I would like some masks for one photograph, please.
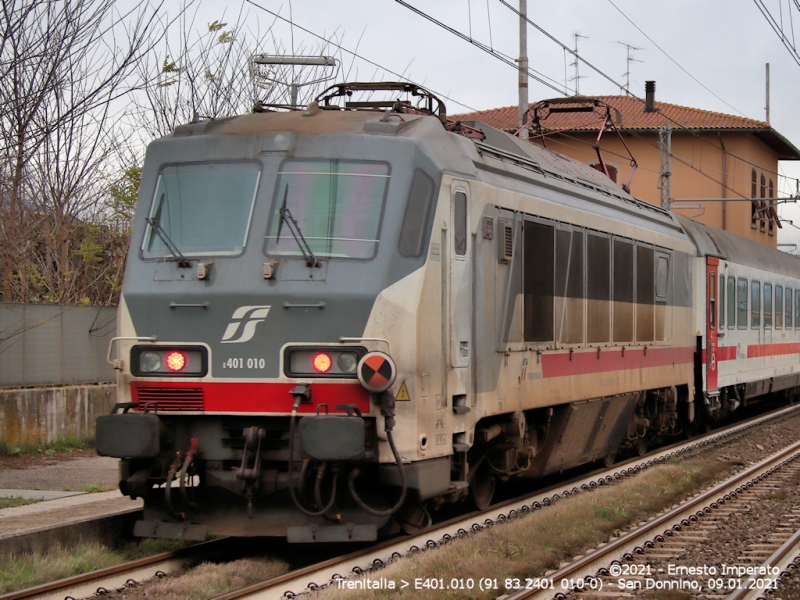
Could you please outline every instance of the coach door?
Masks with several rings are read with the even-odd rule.
[[[717,319],[718,313],[717,300],[719,259],[715,257],[707,257],[707,275],[706,279],[707,289],[706,326],[707,331],[706,358],[706,385],[708,393],[718,390],[718,324]]]

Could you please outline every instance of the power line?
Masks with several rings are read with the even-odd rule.
[[[747,117],[743,113],[731,105],[707,87],[678,63],[637,25],[620,9],[616,6],[612,0],[608,0],[613,7],[668,58],[695,81],[710,93],[729,107],[741,115]],[[624,90],[624,87],[590,63],[581,57],[574,51],[541,27],[529,19],[525,19],[530,24],[573,56],[594,70],[619,88]],[[659,110],[659,114],[682,130],[689,133],[718,150],[722,150],[722,148],[704,138]],[[725,152],[730,156],[754,167],[763,168],[734,154]],[[505,0],[498,0],[504,5],[519,16],[519,12]],[[643,99],[625,89],[626,94],[644,103]],[[800,0],[793,0],[798,7],[800,10]]]
[[[612,0],[607,1],[632,25],[654,45],[671,61],[692,79],[707,91],[727,106],[741,115],[746,116],[745,114],[727,102],[715,93],[690,73],[674,59],[625,14],[620,8],[616,6]]]
[[[789,43],[789,41],[783,31],[782,25],[778,24],[777,22],[765,5],[762,0],[754,0],[755,4],[779,38],[797,64],[800,65],[800,55],[794,45]]]
[[[608,75],[582,57],[574,50],[563,43],[543,28],[526,17],[526,21],[544,35],[557,44],[566,52],[568,52],[574,56],[576,60],[582,62],[590,68],[609,81],[618,88],[623,89],[624,86],[621,85]],[[504,0],[500,0],[498,1],[518,16],[521,16],[520,12],[514,7]]]
[[[544,80],[547,79],[554,82],[555,81],[539,72],[529,68],[527,70],[523,69],[511,59],[506,57],[488,46],[468,36],[449,26],[407,3],[403,0],[394,0],[398,3],[440,27],[475,46],[505,63],[517,70],[528,74],[531,78],[561,94],[566,95],[557,85],[559,85],[556,81],[554,85]]]
[[[365,57],[323,37],[288,20],[276,13],[259,5],[252,0],[247,0],[247,2],[283,21],[288,23],[301,30],[340,49],[345,52],[393,75],[405,81],[410,81],[408,78],[370,60]],[[479,42],[467,38],[462,34],[437,21],[431,17],[400,0],[395,0],[399,3],[429,20],[452,32],[456,35],[483,49],[500,60],[510,65],[517,70],[520,68],[509,59],[497,52],[487,48]],[[705,143],[718,150],[723,149],[659,110],[659,114],[672,123],[680,130],[690,134],[699,139]],[[439,96],[466,108],[473,112],[480,112],[478,110],[448,96],[431,89],[432,92]],[[763,167],[730,152],[726,151],[727,155],[753,167],[757,167],[763,170]],[[585,60],[579,59],[585,64],[605,77],[613,82],[613,80]],[[541,31],[560,45],[562,44],[556,39],[529,20],[528,22]],[[782,177],[790,181],[800,181],[796,178],[793,178],[770,171],[764,171]],[[541,82],[563,95],[568,95],[563,91],[545,82]],[[632,93],[628,92],[629,96],[643,103],[644,100]],[[568,48],[566,48],[572,55],[577,56],[575,52]],[[642,32],[652,43],[658,47],[647,35]],[[641,31],[632,21],[630,22]],[[538,77],[533,77],[539,81]],[[666,53],[659,47],[662,52]],[[618,87],[619,84],[614,82]],[[613,4],[611,0],[607,0]]]
[[[297,28],[323,41],[336,47],[345,52],[378,68],[399,78],[404,81],[411,82],[410,79],[387,68],[367,58],[313,32],[303,27],[256,3],[252,0],[245,0],[250,4]],[[428,88],[432,93],[456,104],[477,113],[476,109],[435,90]]]

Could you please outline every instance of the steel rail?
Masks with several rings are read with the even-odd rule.
[[[118,565],[74,576],[48,583],[0,595],[0,600],[41,599],[51,598],[61,600],[67,597],[81,598],[100,592],[137,585],[145,579],[162,576],[181,567],[189,561],[195,561],[213,551],[231,538],[221,538],[216,540],[205,542],[177,550],[158,554]]]
[[[778,567],[781,571],[781,576],[788,572],[786,570],[790,563],[794,562],[800,555],[800,530],[798,530],[760,566],[764,569]],[[766,589],[756,589],[756,580],[751,578],[745,587],[738,589],[728,596],[726,600],[756,600],[765,598]]]
[[[361,574],[424,548],[433,548],[458,538],[520,515],[539,510],[573,494],[603,486],[623,477],[636,474],[649,467],[685,453],[728,438],[751,428],[800,410],[799,405],[783,408],[693,440],[664,448],[650,456],[632,459],[610,469],[603,469],[538,491],[533,495],[528,494],[497,504],[482,512],[478,511],[446,521],[418,534],[402,536],[374,546],[298,570],[216,597],[212,600],[232,600],[242,598],[275,599],[292,598],[330,585],[353,574]]]
[[[788,462],[800,457],[800,442],[796,442],[694,497],[676,507],[561,568],[545,576],[548,581],[576,580],[595,577],[599,566],[626,554],[641,552],[641,544],[662,532],[672,531],[676,526],[686,526],[713,507],[730,499]],[[518,600],[536,598],[554,597],[553,590],[522,590],[504,596],[505,600]]]
[[[800,410],[800,404],[779,409],[696,439],[667,446],[646,457],[630,459],[609,469],[603,469],[562,482],[541,490],[499,503],[482,512],[478,511],[454,518],[416,535],[407,535],[313,565],[219,596],[213,600],[229,600],[272,590],[283,584],[302,590],[309,588],[309,577],[324,582],[321,586],[311,582],[311,588],[323,587],[333,580],[369,570],[424,547],[430,548],[519,515],[541,509],[575,493],[605,485],[623,477],[633,475],[653,465],[743,432],[751,428]],[[117,589],[181,567],[188,561],[210,552],[228,538],[222,538],[175,551],[160,554],[138,560],[1,595],[0,600],[12,600],[36,598],[51,598],[61,600],[66,596],[82,597],[94,594],[97,589]],[[283,593],[269,597],[285,597]]]

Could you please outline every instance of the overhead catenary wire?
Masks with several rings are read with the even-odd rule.
[[[707,87],[684,68],[639,27],[618,7],[611,0],[607,0],[618,11],[643,35],[652,43],[670,60],[696,82],[730,108],[746,118],[746,115],[727,102]],[[605,73],[584,59],[580,55],[560,41],[544,29],[529,19],[525,20],[534,27],[560,46],[564,52],[568,52],[618,87],[624,88]],[[681,130],[690,133],[718,150],[723,150],[719,146],[701,136],[671,117],[658,110],[661,115]],[[781,177],[778,173],[766,170],[762,166],[758,165],[739,156],[726,151],[726,154],[753,167],[757,167],[769,173]],[[516,14],[520,15],[519,11],[504,0],[498,0]],[[644,103],[644,99],[625,89],[626,94],[632,98]],[[794,0],[798,6],[800,10],[800,0]],[[794,178],[786,178],[791,180]]]
[[[511,59],[475,40],[471,40],[463,34],[434,19],[430,16],[401,0],[394,0],[423,17],[446,29],[461,38],[479,47],[491,55],[508,64],[516,70],[520,70],[518,65]],[[331,44],[351,55],[391,74],[405,81],[410,81],[408,78],[389,69],[365,57],[327,39],[293,22],[294,27]],[[690,134],[718,150],[723,150],[718,145],[705,138],[683,124],[659,110],[659,114],[672,123],[679,130]],[[799,182],[797,178],[788,177],[765,169],[761,166],[730,152],[726,151],[727,155],[743,163],[780,177],[784,177],[789,181]],[[677,65],[678,63],[672,58],[634,23],[612,2],[608,0],[619,11],[649,40],[663,53]],[[482,112],[450,97],[431,89],[432,92],[473,112]],[[251,0],[247,0],[247,2],[283,21],[289,23],[289,20]],[[540,30],[574,56],[577,54],[571,49],[563,46],[558,40],[535,24],[529,21],[535,27]],[[543,83],[563,96],[569,95],[565,91],[548,83]],[[585,60],[581,59],[582,62],[605,77],[607,76]],[[628,96],[643,103],[644,99],[639,97],[629,91]],[[714,93],[681,67],[689,75],[702,86],[718,98]],[[739,111],[720,98],[726,104],[735,110]],[[617,82],[609,78],[615,85],[620,86]],[[533,76],[538,81],[542,81],[537,77]]]
[[[762,0],[754,0],[755,4],[779,38],[796,63],[800,66],[800,55],[794,45],[789,43],[787,36],[784,33],[781,25],[777,23],[767,7],[764,4]]]
[[[743,112],[731,105],[705,85],[674,59],[637,25],[611,0],[607,0],[625,19],[643,35],[663,54],[680,69],[693,80],[716,98],[722,102],[727,106],[741,115],[745,116]]]
[[[392,75],[399,78],[403,81],[412,82],[409,78],[383,66],[365,57],[315,33],[301,26],[258,4],[252,0],[245,0],[250,4],[264,11],[302,31],[336,47],[344,52]],[[438,96],[474,112],[479,110],[433,89],[427,88],[433,93]]]
[[[474,39],[447,25],[421,10],[409,4],[403,0],[394,0],[396,2],[440,27],[475,46],[505,63],[517,70],[528,74],[528,76],[549,88],[562,95],[566,95],[560,87],[559,83],[543,74],[530,68],[526,70],[521,67],[511,59],[493,49],[485,44]],[[545,81],[546,78],[551,81]]]
[[[529,24],[562,48],[564,52],[568,52],[574,56],[576,60],[580,61],[613,84],[617,87],[622,89],[624,86],[617,82],[611,77],[579,55],[577,52],[563,43],[543,28],[526,16],[525,18],[528,24]],[[514,7],[504,0],[498,1],[521,18],[521,13]]]

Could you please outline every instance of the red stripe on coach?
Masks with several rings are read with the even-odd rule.
[[[767,344],[749,345],[747,351],[747,358],[757,358],[761,357],[785,355],[792,354],[796,354],[800,353],[800,343],[779,343],[775,344]]]

